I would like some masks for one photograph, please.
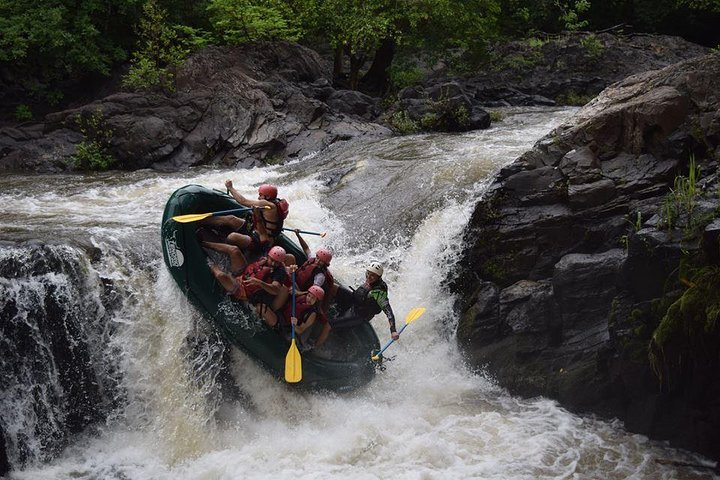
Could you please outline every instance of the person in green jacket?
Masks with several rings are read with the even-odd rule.
[[[352,292],[352,307],[339,318],[332,322],[331,328],[343,328],[350,327],[364,321],[370,321],[373,317],[381,312],[385,313],[389,323],[391,335],[394,340],[398,340],[399,336],[396,329],[395,317],[389,301],[387,284],[381,279],[384,269],[380,263],[373,261],[366,267],[365,283]]]

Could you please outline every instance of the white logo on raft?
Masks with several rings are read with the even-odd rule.
[[[179,267],[183,265],[184,261],[184,256],[181,250],[177,246],[175,238],[176,232],[174,232],[172,238],[166,238],[165,241],[166,250],[169,264],[172,267]]]

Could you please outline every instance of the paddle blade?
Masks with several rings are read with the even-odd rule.
[[[416,307],[409,311],[405,318],[405,324],[408,324],[419,318],[419,317],[423,315],[427,308],[423,307]]]
[[[289,383],[296,383],[301,381],[302,377],[302,360],[294,338],[291,341],[290,348],[286,356],[285,367],[285,381]]]
[[[209,217],[213,215],[213,213],[204,213],[202,214],[191,214],[176,216],[172,217],[172,221],[173,220],[180,223],[187,223],[199,221]]]

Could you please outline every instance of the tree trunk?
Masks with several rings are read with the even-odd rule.
[[[333,79],[340,79],[343,74],[344,52],[344,46],[340,45],[335,48],[334,56]]]
[[[385,93],[389,84],[389,70],[393,60],[396,47],[395,39],[390,38],[385,38],[375,53],[372,64],[369,69],[360,81],[365,92],[378,95],[381,95]]]
[[[350,90],[357,90],[359,85],[359,76],[360,70],[364,63],[365,59],[365,54],[358,55],[352,54],[350,56]]]

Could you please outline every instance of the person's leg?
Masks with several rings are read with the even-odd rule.
[[[290,295],[290,290],[283,286],[279,294],[275,296],[272,302],[272,310],[276,311],[284,307],[287,302]]]
[[[228,243],[236,246],[243,250],[247,250],[250,245],[252,244],[252,240],[250,236],[234,232],[229,234],[226,239]]]
[[[231,270],[233,273],[240,272],[244,269],[247,264],[247,261],[238,247],[236,246],[223,243],[211,242],[202,242],[203,246],[227,255],[229,256],[231,265]]]
[[[259,313],[268,326],[272,328],[276,326],[278,320],[276,315],[271,308],[271,307],[263,303],[259,303],[255,305],[255,310]]]
[[[212,273],[218,281],[228,293],[232,293],[236,290],[237,286],[234,278],[225,272],[217,265],[213,264],[210,268]]]
[[[199,225],[214,227],[224,227],[234,231],[240,230],[243,226],[245,224],[245,220],[237,217],[233,215],[225,215],[221,216],[215,216],[207,218],[201,221]]]

